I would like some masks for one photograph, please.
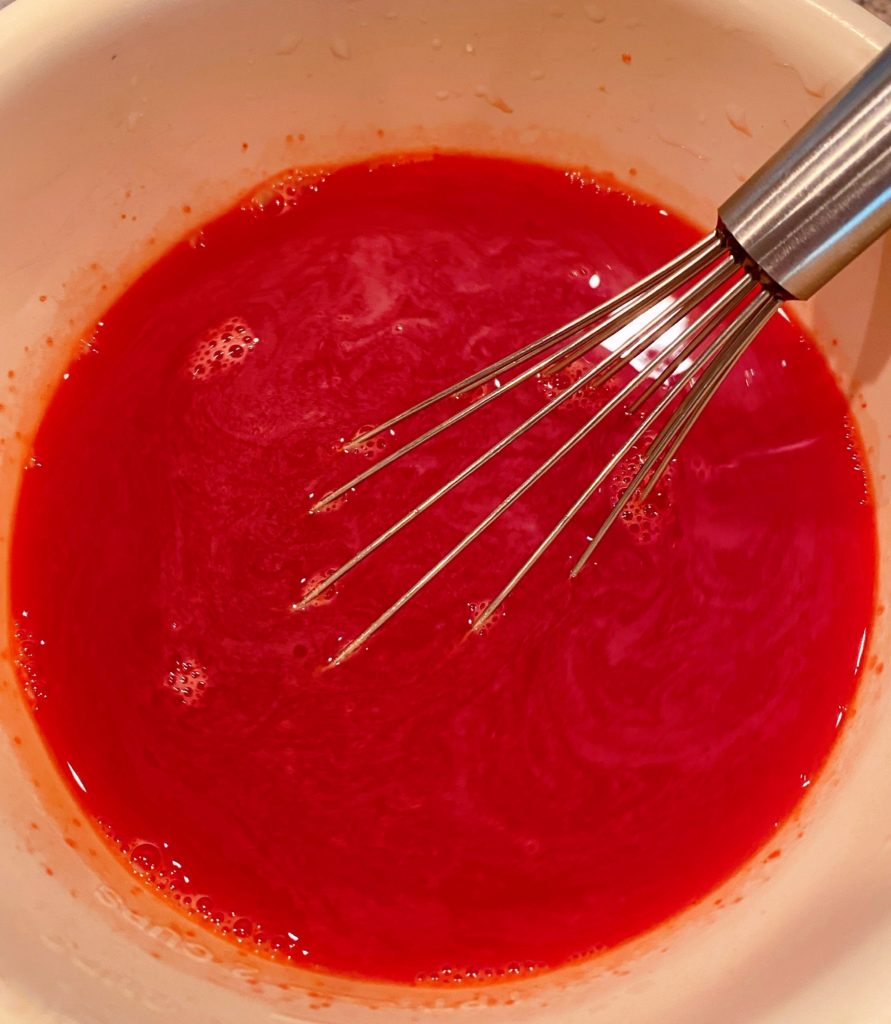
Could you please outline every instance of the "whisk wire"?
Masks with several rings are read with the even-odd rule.
[[[343,648],[333,660],[332,665],[340,664],[358,650],[399,611],[450,564],[574,446],[579,442],[621,403],[647,373],[645,368],[578,430],[554,453],[481,520],[406,591],[371,623],[363,632]],[[472,624],[472,629],[479,629],[502,603],[503,598],[500,594]],[[502,592],[505,596],[519,581],[532,564],[531,559]],[[536,550],[533,557],[537,560],[556,535],[553,530],[551,535]],[[579,508],[585,502],[577,502]]]
[[[633,414],[644,405],[696,350],[710,331],[728,315],[745,297],[754,291],[752,281],[745,275],[733,285],[707,310],[698,319],[690,328],[690,339],[687,345],[671,358],[660,370],[643,392],[629,405],[628,412]]]
[[[642,369],[544,462],[505,498],[358,636],[343,648],[332,662],[338,665],[361,647],[387,622],[470,545],[534,484],[614,410],[619,407],[652,372],[667,359],[669,365],[679,366],[679,360],[703,343],[710,331],[752,294],[754,284],[747,276],[731,286],[713,305],[691,324],[655,359]],[[736,324],[726,328],[690,366],[576,502],[503,590],[473,624],[475,630],[482,626],[629,451],[683,391],[695,375],[735,334]],[[336,578],[340,577],[440,497],[504,447],[531,424],[527,421],[424,501],[337,571]],[[601,370],[598,363],[557,398],[565,400]],[[558,401],[552,400],[532,417],[536,422],[551,411]],[[629,340],[628,360],[639,345],[639,335]],[[317,587],[305,600],[312,600],[319,592]],[[648,335],[650,325],[640,333]],[[334,575],[324,583],[334,582]]]
[[[720,359],[720,353],[736,335],[737,325],[732,323],[720,333],[693,362],[608,461],[503,588],[476,619],[471,628],[480,629],[502,605],[512,592],[627,455],[654,426],[661,416],[685,390],[690,382],[707,363],[706,374],[712,367],[714,360]],[[690,392],[681,404],[677,412],[662,429],[651,447],[661,450],[672,437],[678,415],[687,408],[696,392]],[[570,572],[572,578],[579,573],[596,545],[592,542]],[[629,500],[646,473],[638,473],[636,486],[628,488],[623,496],[625,504]],[[622,510],[613,508],[608,518],[610,526]]]
[[[726,258],[727,254],[724,250],[717,232],[701,241],[671,262],[630,288],[618,297],[633,295],[634,313],[625,320],[633,320],[673,293],[688,286],[695,278],[717,260]],[[555,353],[545,373],[552,375],[558,373],[587,350],[584,346],[577,352],[571,350],[565,354]],[[603,309],[602,305],[591,312],[595,314]],[[604,318],[601,311],[598,318]],[[614,325],[609,332],[616,330]]]
[[[602,376],[602,366],[618,356],[610,375],[623,368],[644,351],[667,329],[681,320],[711,291],[725,282],[737,269],[733,261],[728,257],[711,270],[702,280],[691,287],[688,293],[677,299],[659,316],[629,338],[622,348],[594,366],[493,445],[380,534],[346,562],[304,594],[297,604],[298,610],[307,607],[377,549],[553,411],[584,387],[591,385]],[[578,441],[619,403],[614,398],[573,443]],[[390,455],[390,462],[423,442],[430,436],[430,431]],[[699,329],[700,321],[714,315],[711,311],[683,331],[671,348],[676,348],[679,341],[688,339],[691,331]],[[484,397],[493,399],[515,383],[533,374],[529,371],[507,383],[501,390]],[[540,469],[539,476],[558,460],[552,456]],[[341,490],[348,489],[371,474],[367,471]],[[439,426],[438,432],[455,422],[453,417]],[[530,369],[541,372],[543,360]],[[627,388],[620,392],[620,401],[630,393]],[[727,299],[725,295],[716,305],[720,310]],[[386,464],[387,460],[381,460],[372,470]],[[642,374],[647,375],[652,371],[649,366]],[[727,295],[736,294],[735,289],[730,289]],[[643,377],[635,378],[635,386]],[[558,458],[566,453],[561,449]]]
[[[589,328],[556,353],[547,356],[522,372],[404,444],[396,450],[380,459],[344,484],[327,493],[312,506],[311,512],[319,511],[404,456],[540,373],[554,372],[554,360],[571,355],[571,362],[639,318],[641,312],[635,304],[629,304],[612,313],[608,319],[594,328]],[[725,254],[701,281],[690,284],[690,274],[699,273],[716,259],[712,248],[693,248],[693,260],[684,264],[683,282],[689,285],[689,292],[671,301],[668,308],[647,324],[648,332],[642,337],[638,334],[633,335],[600,366],[601,372],[625,364],[647,348],[661,333],[688,313],[712,289],[725,281],[737,268],[730,254]],[[646,296],[646,307],[677,290],[678,282],[673,274],[658,283],[654,293]],[[387,423],[364,433],[346,445],[345,450],[365,439],[374,436],[393,423],[392,418]],[[439,393],[439,397],[449,397],[463,391],[467,379]],[[425,400],[398,418],[404,419],[433,400]],[[623,360],[623,354],[632,350],[631,358]],[[595,378],[589,378],[586,383],[595,383]]]
[[[754,299],[739,322],[727,327],[709,349],[723,348],[723,352],[717,355],[697,382],[697,386],[679,406],[648,450],[639,469],[571,570],[571,577],[577,576],[634,494],[649,476],[640,496],[643,500],[649,495],[709,400],[762,327],[780,304],[778,299],[766,292]]]
[[[808,298],[891,226],[887,157],[891,121],[887,118],[891,64],[891,47],[878,55],[865,71],[718,208],[718,230],[610,300],[343,443],[346,452],[419,413],[454,395],[466,398],[464,406],[317,500],[310,512],[321,509],[421,445],[537,375],[545,382],[602,343],[608,354],[582,367],[568,387],[554,380],[556,396],[411,509],[321,583],[311,588],[297,607],[305,607],[380,546],[580,390],[615,382],[617,391],[583,424],[330,662],[338,664],[360,647],[563,457],[619,406],[635,427],[497,595],[470,626],[480,630],[619,464],[633,454],[633,472],[569,573],[576,577],[630,501],[646,502],[711,399],[760,330],[786,298]],[[473,399],[472,389],[492,381],[494,388]],[[623,387],[616,375],[630,367],[635,372]],[[697,318],[687,327],[679,322],[689,314]]]
[[[672,460],[701,413],[733,367],[765,324],[781,304],[780,300],[767,294],[763,293],[757,298],[758,308],[752,310],[752,321],[746,325],[739,325],[738,329],[743,335],[742,343],[726,366],[717,376],[715,380],[703,386],[691,408],[691,414],[677,432],[673,441],[662,455],[659,465],[641,489],[640,498],[644,501],[650,494],[663,473]]]
[[[496,377],[500,373],[511,369],[564,340],[581,332],[632,303],[637,306],[645,295],[647,303],[661,299],[672,292],[686,277],[703,269],[722,252],[722,241],[716,232],[705,237],[670,261],[616,295],[564,325],[544,335],[535,341],[482,368],[460,381],[429,396],[410,407],[358,435],[345,444],[344,449],[348,450],[385,431],[444,399],[467,391]],[[649,294],[650,290],[659,288],[655,297]]]

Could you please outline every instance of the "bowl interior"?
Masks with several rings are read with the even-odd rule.
[[[288,166],[313,166],[404,150],[459,149],[523,156],[610,173],[710,228],[719,202],[870,58],[891,32],[844,0],[746,0],[730,6],[718,0],[359,0],[336,4],[326,0],[151,0],[20,0],[0,13],[0,136],[14,141],[3,163],[0,368],[8,370],[0,413],[0,535],[5,553],[20,474],[43,403],[94,320],[140,268],[261,180]],[[885,768],[891,725],[883,668],[891,656],[885,618],[880,613],[869,649],[860,699],[821,783],[779,837],[784,856],[768,865],[754,861],[724,887],[724,907],[701,906],[611,955],[521,986],[427,993],[314,977],[260,964],[169,913],[133,881],[95,839],[54,770],[21,702],[8,650],[0,670],[0,856],[15,884],[0,888],[0,1015],[12,1022],[192,1020],[196,1022],[332,1020],[411,1020],[453,1012],[498,1019],[747,1024],[884,1020],[889,994],[882,971],[891,935],[891,879],[885,867],[891,836],[891,780]],[[891,534],[885,477],[891,462],[891,242],[872,248],[802,311],[847,390],[869,451],[881,532],[880,610],[885,602]]]

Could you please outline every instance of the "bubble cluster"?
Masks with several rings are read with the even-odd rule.
[[[347,441],[339,448],[347,454],[355,455],[372,460],[385,452],[389,445],[389,441],[393,435],[393,431],[385,431],[364,439],[358,443],[354,440]],[[375,427],[372,423],[359,429],[353,438],[360,438]]]
[[[201,703],[206,693],[208,682],[207,671],[205,667],[192,658],[179,658],[175,659],[174,666],[167,675],[164,681],[165,687],[172,692],[183,705],[193,707]]]
[[[333,567],[304,578],[300,582],[301,587],[299,599],[292,607],[296,608],[304,602],[313,591],[317,587],[330,577],[336,571]],[[337,584],[334,584],[310,601],[306,607],[316,607],[330,604],[335,598],[337,594]]]
[[[616,382],[611,378],[601,383],[587,383],[583,385],[561,404],[563,408],[578,408],[592,414],[603,408],[616,391]],[[538,387],[543,396],[549,401],[562,394],[579,381],[584,374],[591,370],[591,365],[581,360],[576,360],[556,373],[538,375]]]
[[[301,961],[310,954],[295,931],[284,934],[269,931],[246,915],[221,907],[209,894],[191,890],[191,880],[185,867],[172,853],[167,843],[144,838],[139,838],[126,842],[119,839],[105,824],[102,829],[125,858],[134,874],[159,895],[177,905],[187,914],[200,919],[215,930],[239,943],[249,942],[260,951],[277,958]]]
[[[491,605],[491,599],[484,599],[480,601],[467,602],[467,607],[469,615],[467,621],[477,636],[488,636],[497,625],[505,616],[505,611],[503,607],[497,609],[481,626],[476,626],[477,621]]]
[[[253,193],[242,208],[247,212],[263,215],[284,213],[298,205],[302,195],[307,190],[315,192],[324,180],[324,175],[305,171],[290,170],[286,172],[276,179],[266,183]]]
[[[619,516],[619,520],[627,530],[634,542],[642,546],[653,545],[662,535],[663,531],[673,514],[673,464],[671,464],[645,499],[640,496],[641,487],[632,495]],[[640,469],[650,445],[654,439],[654,435],[647,434],[634,447],[616,469],[609,482],[610,499],[613,505],[619,500]]]
[[[190,880],[181,863],[171,855],[168,844],[140,837],[126,842],[121,840],[107,825],[103,829],[108,839],[119,849],[135,875],[162,897],[181,901],[181,887],[188,884]]]
[[[310,508],[309,513],[311,516],[321,515],[333,512],[344,506],[348,501],[351,492],[347,492],[338,496],[338,497],[327,501],[323,504],[318,506],[314,505]],[[311,500],[314,495],[310,495]]]
[[[15,649],[14,664],[19,674],[26,697],[35,707],[47,697],[38,667],[39,658],[44,642],[38,639],[26,623],[20,620],[16,622],[14,633]]]
[[[171,853],[169,844],[141,838],[125,842],[119,839],[107,824],[101,828],[114,845],[120,850],[135,875],[143,882],[162,896],[181,906],[185,912],[199,917],[225,934],[230,934],[237,939],[253,938],[259,930],[251,921],[242,914],[221,910],[210,897],[203,893],[191,891],[189,887],[192,882],[183,864]]]
[[[233,367],[243,361],[246,355],[256,347],[260,340],[249,326],[240,318],[232,317],[219,326],[208,330],[200,339],[190,357],[188,364],[189,375],[197,379],[207,379]]]
[[[513,961],[499,968],[486,967],[477,967],[473,965],[456,966],[446,965],[432,971],[419,973],[415,978],[415,985],[476,985],[496,982],[506,979],[515,979],[533,974],[545,969],[547,965],[540,961]]]
[[[870,502],[870,488],[867,474],[864,468],[862,450],[856,426],[850,416],[844,416],[844,427],[845,450],[850,460],[854,472],[859,476],[861,484],[861,496],[858,503],[862,506],[868,506]]]

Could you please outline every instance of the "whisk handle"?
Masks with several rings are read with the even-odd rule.
[[[807,299],[891,226],[891,49],[890,45],[751,177],[719,209],[719,222],[743,253],[792,298]]]

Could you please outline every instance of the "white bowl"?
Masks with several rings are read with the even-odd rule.
[[[78,336],[141,266],[261,179],[285,166],[348,160],[386,151],[438,147],[523,155],[611,172],[711,228],[716,205],[891,36],[889,30],[845,0],[357,0],[19,0],[0,12],[0,198],[0,352],[5,390],[0,411],[0,536],[6,549],[18,480],[41,404],[78,344]],[[185,921],[146,893],[92,834],[28,720],[8,661],[0,675],[0,864],[0,1020],[15,1022],[187,1022],[404,1021],[461,1014],[464,1020],[714,1024],[866,1024],[889,1020],[891,934],[891,699],[882,670],[891,657],[886,617],[878,616],[855,715],[801,813],[778,835],[784,855],[767,863],[758,857],[708,901],[623,949],[525,985],[433,993],[338,981],[262,964]],[[851,396],[867,444],[876,489],[881,537],[880,602],[886,592],[891,535],[885,477],[891,457],[891,243],[867,253],[803,312]]]

